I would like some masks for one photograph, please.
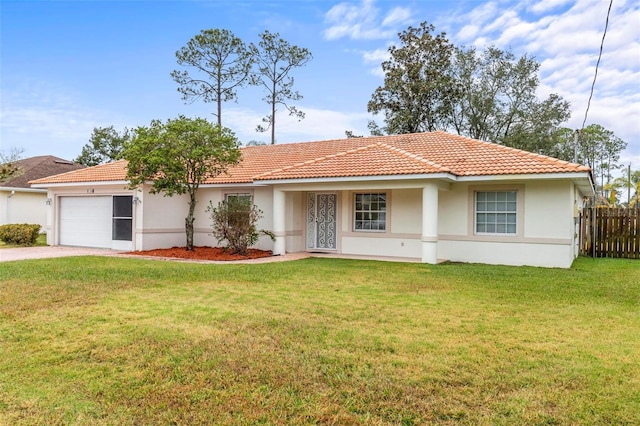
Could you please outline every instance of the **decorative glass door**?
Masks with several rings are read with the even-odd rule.
[[[307,249],[315,249],[336,250],[336,240],[337,226],[336,222],[337,210],[337,194],[333,193],[308,193],[307,198]]]

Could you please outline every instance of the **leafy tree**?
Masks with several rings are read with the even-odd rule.
[[[626,176],[619,177],[613,180],[613,184],[619,191],[624,189],[629,195],[628,204],[628,208],[636,208],[640,207],[640,170],[631,171],[630,169]]]
[[[263,141],[255,140],[251,140],[245,144],[247,145],[245,146],[263,146],[267,145],[267,143]]]
[[[451,124],[458,134],[539,153],[549,154],[555,146],[554,133],[560,124],[568,119],[570,115],[569,103],[556,94],[552,94],[546,99],[541,101],[536,98],[536,91],[539,85],[538,73],[540,64],[532,58],[525,55],[517,59],[513,53],[491,47],[480,53],[474,48],[456,48],[453,64],[453,69],[456,80],[464,89],[456,100],[451,117]]]
[[[377,122],[373,120],[369,120],[368,122],[368,126],[367,126],[370,132],[371,136],[383,136],[384,133],[377,123]]]
[[[135,137],[126,147],[123,156],[128,162],[127,178],[132,189],[152,180],[151,193],[162,193],[166,196],[189,194],[189,211],[185,220],[186,250],[194,250],[193,235],[194,212],[197,202],[197,191],[203,182],[224,172],[231,166],[237,164],[240,158],[239,143],[235,136],[229,129],[215,125],[202,118],[191,119],[182,116],[164,123],[157,120],[152,121],[150,127],[137,127]]]
[[[368,112],[376,114],[384,112],[385,133],[396,134],[430,131],[448,128],[454,102],[459,97],[462,89],[452,73],[452,55],[455,47],[449,42],[444,33],[433,35],[434,26],[422,21],[419,27],[410,27],[399,34],[400,46],[392,46],[388,48],[391,58],[381,64],[385,75],[384,85],[376,89],[367,105]]]
[[[578,160],[592,168],[596,180],[600,182],[600,187],[604,186],[606,177],[606,183],[611,182],[611,172],[621,166],[618,163],[620,154],[626,147],[626,142],[619,138],[611,131],[598,124],[592,124],[582,129],[579,135],[578,142]]]
[[[126,128],[121,132],[116,131],[113,126],[94,128],[88,144],[84,145],[80,155],[74,159],[74,162],[88,166],[93,166],[120,159],[125,145],[133,138],[133,133]]]
[[[18,176],[22,174],[22,170],[17,163],[20,159],[23,151],[19,149],[12,148],[7,155],[0,151],[0,182],[4,182],[10,179]]]
[[[275,237],[272,232],[264,230],[258,230],[256,225],[259,219],[263,217],[263,212],[254,205],[250,197],[234,196],[236,197],[230,197],[219,203],[216,208],[210,200],[207,211],[210,215],[212,223],[212,233],[219,243],[226,241],[228,245],[225,249],[230,249],[232,253],[237,253],[244,256],[248,255],[248,247],[255,245],[258,241],[260,235],[265,234],[275,241]]]
[[[346,130],[345,132],[345,136],[349,139],[354,138],[362,138],[365,136],[361,135],[358,135],[354,134],[354,132],[350,130]]]
[[[556,158],[571,162],[579,162],[577,142],[578,132],[579,131],[564,127],[558,129],[552,133],[550,146],[546,155]]]
[[[178,64],[194,68],[195,74],[191,74],[187,71],[174,70],[171,74],[172,78],[180,85],[178,89],[185,101],[194,101],[201,98],[205,102],[217,102],[217,124],[222,126],[222,103],[237,99],[236,89],[249,81],[253,59],[253,51],[239,38],[234,35],[231,31],[223,29],[210,29],[202,31],[191,39],[186,45],[176,52],[176,56]]]
[[[294,79],[289,74],[295,68],[304,66],[312,59],[312,55],[307,49],[293,45],[281,38],[278,33],[271,33],[265,30],[260,36],[258,46],[251,46],[256,61],[257,71],[252,77],[252,85],[261,86],[266,90],[266,96],[262,99],[271,106],[271,113],[261,120],[267,125],[258,125],[256,131],[265,132],[271,128],[271,144],[275,144],[275,130],[277,106],[282,105],[291,115],[296,117],[300,120],[304,118],[305,114],[294,106],[288,104],[288,101],[296,101],[302,99],[302,95],[293,89]]]

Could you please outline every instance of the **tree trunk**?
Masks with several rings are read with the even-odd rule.
[[[275,144],[275,122],[276,116],[275,118],[276,110],[276,91],[277,89],[275,81],[273,82],[272,91],[272,95],[271,104],[272,102],[271,109],[271,145]],[[275,68],[275,63],[274,66],[274,75],[276,75]]]
[[[193,224],[195,219],[192,215],[186,217],[185,220],[186,242],[186,250],[189,251],[193,251],[194,249],[194,228]]]
[[[185,219],[186,243],[186,251],[194,251],[194,223],[195,219],[194,214],[195,208],[197,201],[195,197],[195,191],[191,192],[190,193],[189,210],[188,215]]]

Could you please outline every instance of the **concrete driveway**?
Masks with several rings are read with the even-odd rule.
[[[0,249],[0,262],[31,259],[52,258],[60,257],[94,255],[104,256],[115,255],[119,253],[118,251],[106,249],[87,248],[77,247],[49,246],[39,246],[37,247],[27,247]]]

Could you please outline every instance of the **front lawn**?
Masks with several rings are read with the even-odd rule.
[[[430,265],[327,259],[248,265],[204,265],[109,257],[80,257],[0,263],[0,424],[351,424],[640,424],[640,263],[634,260],[578,259],[571,270],[450,264]]]

